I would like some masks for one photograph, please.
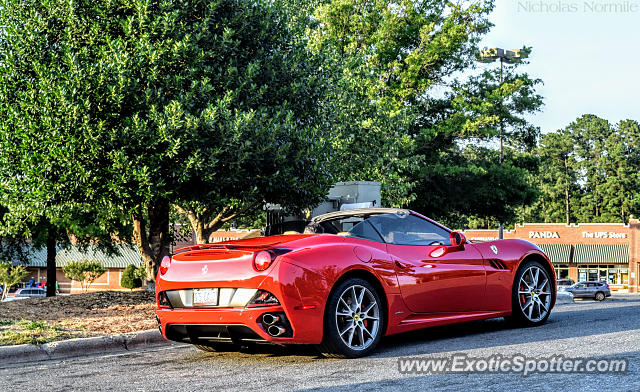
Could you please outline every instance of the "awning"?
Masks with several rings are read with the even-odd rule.
[[[629,264],[629,245],[575,245],[575,249],[574,253],[573,262],[577,264]]]
[[[570,244],[536,244],[549,258],[552,263],[557,264],[567,264],[570,262],[572,247]]]

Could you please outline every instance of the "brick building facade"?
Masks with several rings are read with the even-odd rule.
[[[527,223],[519,224],[512,230],[504,230],[504,239],[516,238],[527,240],[539,246],[550,258],[555,268],[558,278],[567,278],[577,281],[607,281],[613,290],[629,290],[629,292],[639,292],[638,275],[640,259],[640,220],[632,218],[628,225],[617,223],[593,223],[571,224]],[[463,232],[470,241],[490,241],[498,238],[498,230],[468,230]]]
[[[120,286],[120,280],[123,270],[132,263],[136,268],[140,266],[141,260],[137,249],[133,246],[123,245],[118,245],[118,254],[107,254],[92,246],[85,249],[74,245],[66,249],[60,249],[56,256],[56,279],[58,283],[60,293],[67,294],[73,294],[82,292],[80,282],[70,280],[63,273],[62,268],[67,262],[76,260],[87,259],[99,261],[108,271],[91,284],[88,291],[116,290],[121,291],[129,290]],[[46,261],[46,251],[42,249],[32,250],[28,262],[25,266],[29,274],[24,283],[30,282],[34,284],[45,282],[47,278]]]

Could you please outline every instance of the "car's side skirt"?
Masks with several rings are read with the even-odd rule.
[[[481,311],[479,312],[449,313],[419,314],[412,314],[401,321],[395,326],[388,329],[387,335],[406,332],[424,328],[457,323],[509,316],[512,311]]]

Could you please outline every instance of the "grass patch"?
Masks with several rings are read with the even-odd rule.
[[[43,321],[15,320],[2,320],[0,323],[0,346],[5,345],[30,344],[42,344],[58,340],[67,339],[82,336],[81,330],[69,330]]]

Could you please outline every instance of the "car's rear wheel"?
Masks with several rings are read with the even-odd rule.
[[[197,349],[207,352],[220,352],[237,351],[240,347],[233,344],[221,343],[211,343],[206,345],[202,345],[194,344]]]
[[[347,358],[354,358],[367,355],[374,350],[383,335],[386,318],[382,301],[380,295],[374,287],[364,279],[356,278],[350,278],[341,283],[332,293],[329,298],[326,306],[323,341],[319,348],[323,355],[330,357]]]
[[[546,269],[539,263],[535,261],[528,261],[523,264],[516,274],[512,290],[512,317],[509,319],[519,326],[534,326],[542,324],[547,320],[550,314],[554,288],[552,284],[552,279]]]
[[[598,301],[603,301],[605,298],[605,294],[602,292],[597,292],[594,297],[595,300]]]

